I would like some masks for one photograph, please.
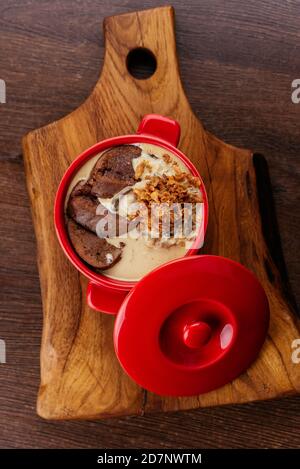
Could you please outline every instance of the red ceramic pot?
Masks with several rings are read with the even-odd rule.
[[[207,228],[208,208],[206,192],[202,183],[204,206],[203,226],[191,250],[183,257],[160,266],[136,282],[117,281],[96,273],[88,268],[77,255],[69,241],[65,223],[65,200],[69,186],[79,168],[89,159],[99,152],[117,145],[137,143],[151,143],[169,150],[183,161],[193,175],[200,177],[198,172],[186,156],[176,148],[180,133],[180,128],[177,122],[158,115],[148,115],[143,118],[136,134],[112,138],[98,143],[81,154],[69,167],[60,184],[55,202],[55,225],[59,241],[66,255],[76,268],[89,279],[87,301],[92,308],[111,314],[117,314],[114,330],[114,343],[117,356],[123,368],[139,385],[157,394],[183,396],[207,392],[228,383],[248,368],[257,356],[264,342],[269,322],[269,307],[266,295],[261,285],[252,273],[240,264],[220,256],[195,255]]]
[[[124,144],[143,143],[149,143],[162,147],[176,155],[186,166],[194,176],[200,177],[199,173],[195,167],[187,157],[176,147],[180,137],[180,126],[178,122],[162,116],[153,114],[149,114],[144,117],[139,126],[136,134],[115,137],[101,141],[86,150],[75,159],[64,175],[59,186],[55,200],[54,215],[56,231],[61,246],[66,255],[75,267],[84,275],[89,279],[87,294],[87,301],[90,307],[99,311],[111,314],[117,314],[120,307],[127,294],[136,283],[132,281],[122,281],[111,279],[106,276],[96,273],[85,264],[76,253],[69,239],[66,227],[65,218],[65,199],[70,185],[78,170],[90,159],[98,153],[110,148]],[[203,242],[208,220],[208,203],[205,189],[203,181],[201,185],[204,205],[203,218],[203,224],[191,249],[187,251],[186,256],[190,256],[197,253],[199,247]]]

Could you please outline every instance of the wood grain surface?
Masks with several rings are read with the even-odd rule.
[[[25,130],[53,120],[53,116],[43,122],[47,112],[59,112],[49,108],[49,102],[69,103],[77,97],[87,96],[85,89],[70,92],[70,76],[63,84],[64,93],[60,97],[50,93],[59,88],[60,71],[52,65],[52,85],[43,80],[42,89],[40,82],[42,75],[39,67],[48,67],[48,59],[43,61],[37,50],[39,40],[52,51],[52,55],[59,54],[57,45],[65,36],[57,32],[57,44],[50,43],[57,23],[63,14],[70,14],[69,32],[72,45],[67,45],[66,62],[57,58],[60,67],[66,66],[66,75],[81,61],[72,57],[78,49],[81,58],[80,40],[73,36],[75,23],[79,28],[81,15],[93,13],[92,27],[99,6],[95,7],[94,2],[86,2],[76,22],[74,18],[76,11],[69,6],[54,2],[47,7],[47,2],[32,10],[32,1],[29,9],[17,2],[8,2],[2,16],[6,20],[1,23],[1,41],[10,35],[11,60],[2,66],[8,75],[3,77],[9,85],[23,79],[23,89],[14,94],[14,105],[8,103],[1,110],[1,177],[5,189],[2,200],[3,232],[1,275],[3,302],[1,313],[1,332],[7,341],[10,360],[1,371],[1,385],[0,405],[3,445],[12,446],[36,446],[43,445],[124,446],[133,444],[143,446],[249,446],[273,446],[296,445],[299,439],[295,430],[297,419],[297,399],[233,408],[212,409],[198,412],[130,419],[125,419],[95,423],[53,424],[37,421],[32,412],[38,376],[37,359],[41,316],[38,285],[34,260],[34,246],[20,160],[17,122]],[[211,8],[203,1],[200,10],[194,5],[196,16],[203,26],[191,34],[192,14],[179,8],[177,19],[181,13],[186,21],[182,31],[184,38],[193,37],[195,57],[192,49],[181,50],[182,61],[186,63],[186,82],[194,80],[198,113],[209,128],[223,137],[234,136],[231,143],[247,145],[267,153],[272,150],[269,160],[272,179],[275,184],[275,198],[291,280],[296,288],[299,274],[297,270],[297,225],[299,213],[295,211],[297,192],[297,135],[295,131],[297,122],[297,107],[290,103],[290,82],[294,78],[297,46],[296,23],[293,2],[287,2],[285,11],[279,3],[271,11],[269,3],[261,2],[259,8],[251,1],[245,11],[239,10],[237,2],[228,2],[229,11],[224,12],[220,2],[211,2]],[[233,31],[224,43],[224,31],[235,26],[240,38],[240,47],[234,40]],[[211,66],[211,76],[221,76],[221,91],[215,80],[208,77],[207,65],[215,60],[215,69]],[[269,60],[264,61],[253,49],[253,36]],[[120,6],[111,11],[113,6],[101,4],[102,17],[107,14],[104,8],[115,14],[123,10]],[[32,56],[20,51],[20,43],[26,41],[26,33]],[[252,422],[259,422],[260,418],[266,422],[261,430],[253,430]],[[36,99],[32,104],[24,91],[28,85]],[[285,30],[277,27],[283,11],[286,17]],[[276,44],[284,65],[277,56],[268,54]],[[223,416],[218,424],[210,426],[209,419],[219,415]],[[34,25],[36,42],[32,45],[29,24]],[[28,59],[32,60],[39,72],[33,77]],[[272,116],[280,110],[280,128]],[[290,422],[277,420],[278,416],[291,416]],[[141,7],[131,2],[123,11]],[[23,60],[26,72],[25,77],[18,68]],[[285,192],[282,196],[275,181],[280,181]],[[49,12],[53,12],[52,29],[49,29]],[[245,87],[237,93],[238,78]],[[229,45],[230,39],[236,55],[230,55]],[[38,116],[37,107],[43,105],[45,111]],[[218,29],[215,12],[224,28]],[[196,436],[191,438],[191,428],[197,427]],[[16,185],[21,198],[15,202]],[[98,429],[98,439],[95,443],[94,428]],[[70,110],[66,103],[61,116]],[[24,111],[30,116],[24,124]],[[199,39],[207,40],[206,49]],[[240,102],[232,102],[238,93]],[[199,89],[200,76],[204,89]],[[289,90],[283,88],[281,77]],[[148,436],[152,425],[153,437]],[[10,215],[8,224],[6,215],[9,210]],[[19,52],[19,61],[13,54]],[[257,432],[263,435],[258,441]],[[64,438],[58,436],[58,428]],[[74,101],[74,108],[80,103]],[[33,122],[40,118],[38,125]],[[45,84],[49,86],[46,94]],[[85,429],[90,429],[87,436]]]

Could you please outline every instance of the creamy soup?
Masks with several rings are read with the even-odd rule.
[[[203,215],[202,191],[199,179],[191,177],[189,170],[177,156],[163,148],[150,144],[143,143],[134,145],[141,149],[141,155],[132,159],[132,165],[135,176],[133,184],[124,188],[111,197],[98,197],[98,202],[111,213],[117,212],[120,217],[126,218],[134,227],[127,233],[106,238],[107,242],[111,245],[122,249],[121,258],[113,265],[101,271],[102,274],[113,279],[129,281],[136,281],[158,266],[168,261],[184,256],[194,243],[198,230],[202,227]],[[197,200],[197,212],[195,224],[186,237],[162,234],[161,225],[157,228],[156,237],[152,238],[153,224],[135,224],[137,207],[144,198],[149,208],[149,200],[161,203],[161,200],[176,200],[176,189],[180,197],[188,191],[193,200]],[[95,165],[103,153],[99,153],[82,166],[72,181],[66,199],[66,210],[69,197],[73,189],[79,182],[88,180]],[[192,184],[187,188],[186,178],[188,174]],[[166,182],[166,187],[162,186]],[[168,193],[170,189],[170,199]]]

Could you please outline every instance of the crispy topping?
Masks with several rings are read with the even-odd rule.
[[[193,176],[189,173],[181,172],[178,166],[177,172],[175,169],[175,175],[167,176],[168,175],[147,177],[145,188],[134,189],[133,192],[138,202],[143,204],[144,210],[139,210],[131,219],[139,216],[144,220],[140,223],[147,227],[149,231],[153,229],[153,224],[160,237],[163,235],[163,227],[166,220],[169,220],[171,233],[174,233],[176,224],[180,220],[186,220],[186,218],[191,218],[193,230],[196,224],[196,204],[203,202],[202,194],[199,189],[201,182],[199,178]],[[186,204],[191,204],[188,210]]]
[[[141,161],[137,166],[135,170],[135,178],[136,180],[141,179],[142,176],[145,170],[148,169],[150,172],[152,169],[152,168],[151,164],[147,161]]]
[[[147,205],[151,204],[151,202],[172,204],[177,203],[181,204],[184,203],[194,203],[203,201],[202,195],[200,191],[196,191],[195,189],[199,189],[200,185],[200,179],[189,174],[180,171],[176,174],[171,176],[158,176],[148,177],[146,185],[144,188],[138,189],[137,188],[133,190],[138,202],[142,202]]]

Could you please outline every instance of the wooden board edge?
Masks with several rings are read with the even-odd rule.
[[[293,314],[300,320],[300,312],[290,284],[282,246],[273,193],[268,164],[266,158],[260,153],[256,153],[254,152],[252,156],[256,176],[257,188],[257,194],[262,225],[262,230],[265,241],[273,261],[279,272],[281,277],[281,283],[283,287],[282,294]]]

